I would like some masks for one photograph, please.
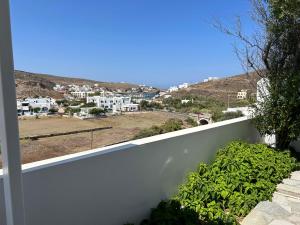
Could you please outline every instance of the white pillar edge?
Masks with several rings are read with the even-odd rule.
[[[9,0],[0,0],[0,128],[1,150],[3,165],[4,196],[5,200],[6,225],[25,225],[24,203],[23,196],[21,164],[20,154],[19,135],[16,101],[16,92],[14,74],[11,32]]]

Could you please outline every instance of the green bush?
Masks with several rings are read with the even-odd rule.
[[[193,127],[194,127],[198,126],[197,122],[192,118],[190,117],[188,117],[185,121],[187,124]]]
[[[215,160],[211,165],[199,164],[197,171],[189,174],[186,183],[180,186],[178,195],[174,198],[181,202],[182,206],[195,210],[199,215],[201,220],[208,221],[213,221],[221,219],[226,222],[230,221],[237,216],[244,216],[248,214],[252,208],[254,208],[258,202],[271,199],[272,195],[276,188],[276,184],[289,175],[296,167],[296,160],[290,156],[289,151],[281,152],[261,144],[249,144],[242,142],[232,142],[226,147],[218,152]]]
[[[135,135],[134,139],[138,139],[152,136],[169,132],[178,131],[176,130],[181,130],[182,128],[183,123],[182,120],[178,119],[172,119],[174,118],[167,120],[163,125],[159,126],[153,126],[150,128],[141,130],[137,135]]]
[[[37,107],[33,109],[34,113],[39,113],[41,110],[41,108],[39,107]]]
[[[175,225],[179,224],[196,225],[200,224],[207,225],[237,225],[236,217],[247,215],[260,201],[270,200],[277,184],[284,178],[288,177],[291,172],[296,169],[296,160],[290,156],[290,152],[286,151],[282,152],[268,147],[262,144],[251,144],[236,141],[231,143],[224,148],[218,151],[215,161],[210,165],[200,163],[196,171],[192,172],[188,175],[185,183],[179,187],[179,193],[171,200],[161,202],[158,207],[152,210],[149,220],[145,220],[139,225]],[[183,218],[189,219],[185,221]]]
[[[86,103],[80,106],[80,108],[87,108],[92,107],[96,107],[96,103],[92,102],[88,102],[90,103]]]
[[[174,200],[171,200],[167,201],[161,201],[157,207],[151,210],[151,214],[149,219],[144,220],[139,224],[142,225],[199,225],[201,224],[198,218],[198,214],[194,211],[190,209],[186,208],[181,208],[181,206],[179,202]]]
[[[216,122],[232,119],[244,116],[242,112],[241,111],[233,112],[229,112],[223,113],[220,111],[215,111],[213,114],[213,115],[212,119]]]
[[[96,116],[99,116],[105,114],[106,111],[103,109],[98,108],[94,108],[89,110],[89,114]]]

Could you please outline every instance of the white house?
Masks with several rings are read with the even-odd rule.
[[[174,92],[179,90],[180,89],[176,86],[173,86],[169,88],[168,91],[169,92]]]
[[[220,78],[216,77],[208,77],[208,78],[203,80],[203,82],[205,82],[217,80]]]
[[[184,99],[182,101],[181,99],[181,104],[186,104],[192,100]]]
[[[179,90],[180,89],[184,89],[189,87],[189,84],[188,83],[185,83],[178,85]]]
[[[98,108],[100,108],[110,110],[114,112],[115,113],[119,111],[138,111],[138,104],[135,104],[131,103],[131,99],[130,97],[114,96],[106,96],[102,95],[104,96],[88,96],[87,99],[87,103],[94,102]]]
[[[241,91],[237,93],[237,99],[241,99],[240,100],[248,98],[247,97],[247,90],[243,89]]]
[[[73,91],[75,92],[71,92],[71,95],[75,97],[75,98],[82,99],[87,98],[90,94],[94,94],[96,92],[90,91]]]
[[[121,106],[121,111],[124,112],[137,112],[139,109],[139,104],[138,104],[131,103],[127,104]]]
[[[52,108],[56,108],[57,106],[56,100],[52,98],[27,98],[24,100],[17,100],[17,106],[18,114],[21,115],[32,115],[32,111],[36,108],[39,108],[41,113],[46,113]]]

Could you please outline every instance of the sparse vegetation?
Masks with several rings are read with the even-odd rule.
[[[215,111],[212,118],[214,122],[216,122],[232,119],[244,116],[242,112],[241,111],[233,112],[228,112],[224,113],[221,111]]]
[[[105,114],[106,112],[106,110],[98,108],[94,108],[90,110],[89,109],[89,114],[96,116],[100,116]]]
[[[167,108],[178,112],[187,113],[200,113],[204,111],[206,112],[210,112],[216,109],[223,110],[225,109],[225,105],[224,103],[213,98],[201,96],[192,95],[188,95],[181,98],[169,98],[164,100],[163,102],[166,106]],[[183,99],[189,100],[189,102],[185,103],[181,103]]]
[[[92,102],[88,102],[90,103],[86,103],[80,106],[80,108],[87,108],[92,107],[96,107],[96,103]]]
[[[163,125],[159,126],[152,126],[151,128],[145,129],[139,132],[134,138],[134,139],[138,139],[152,136],[169,132],[180,130],[183,128],[183,124],[182,120],[178,119],[172,119],[174,118],[167,120]]]
[[[190,117],[188,117],[185,121],[187,124],[193,127],[194,127],[198,126],[197,122],[192,118]]]
[[[163,105],[159,103],[155,102],[149,102],[145,100],[142,100],[139,105],[141,110],[150,111],[154,110],[155,109],[163,109]]]

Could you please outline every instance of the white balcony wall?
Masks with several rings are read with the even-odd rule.
[[[199,162],[211,162],[214,158],[216,150],[224,146],[232,140],[246,140],[252,142],[260,141],[260,136],[247,118],[239,118],[232,120],[151,137],[103,148],[96,149],[84,152],[29,164],[23,166],[25,209],[27,225],[121,225],[127,222],[138,222],[149,214],[151,207],[155,207],[159,201],[173,195],[189,171],[194,170]],[[0,177],[0,225],[5,225],[3,199],[3,184],[2,177]]]

